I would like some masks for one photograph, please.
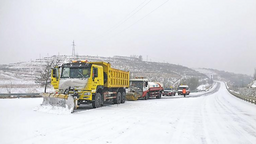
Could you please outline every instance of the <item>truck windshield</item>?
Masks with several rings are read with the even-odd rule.
[[[90,67],[63,67],[62,71],[61,78],[86,78],[90,77]]]
[[[142,90],[143,90],[143,82],[141,81],[130,81],[130,86],[132,87],[136,87]]]
[[[187,91],[188,89],[188,87],[178,87],[179,90],[181,90],[185,88]]]

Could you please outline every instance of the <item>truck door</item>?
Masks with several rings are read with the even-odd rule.
[[[92,72],[93,73],[92,80],[93,78],[93,82],[95,86],[95,88],[99,85],[104,85],[103,82],[103,68],[100,66],[95,66],[94,64]]]
[[[143,81],[143,92],[148,90],[148,81]]]
[[[58,89],[59,85],[59,69],[60,68],[56,67],[52,69],[51,74],[51,83],[54,88],[54,89]]]

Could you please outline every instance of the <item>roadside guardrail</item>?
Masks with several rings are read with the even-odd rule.
[[[227,85],[226,83],[226,87],[228,91],[228,92],[234,96],[236,96],[236,97],[246,101],[250,102],[254,104],[256,104],[256,97],[244,96],[234,92],[227,87]]]
[[[40,93],[0,93],[0,98],[31,98],[42,97],[41,95],[40,97]]]

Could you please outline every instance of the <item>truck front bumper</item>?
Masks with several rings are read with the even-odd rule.
[[[93,93],[90,91],[83,91],[79,97],[79,101],[80,100],[92,101],[92,97]]]

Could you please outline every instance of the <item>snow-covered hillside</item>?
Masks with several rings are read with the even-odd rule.
[[[185,77],[190,77],[207,78],[206,76],[189,68],[178,65],[163,63],[143,61],[137,57],[131,56],[132,57],[118,56],[110,57],[88,56],[75,56],[75,57],[64,55],[55,56],[47,57],[26,62],[22,62],[5,65],[0,65],[0,93],[6,93],[27,92],[25,93],[31,92],[38,93],[43,92],[43,88],[39,84],[35,83],[36,76],[37,78],[47,62],[57,58],[61,62],[59,63],[69,62],[72,60],[78,60],[99,61],[103,61],[111,63],[112,67],[126,71],[130,71],[130,76],[131,78],[139,76],[142,77],[146,77],[151,81],[158,81],[165,84],[168,87],[176,84],[181,79]],[[53,88],[49,86],[49,91],[53,91]]]
[[[21,75],[19,75],[19,72],[8,72],[1,70],[0,71],[0,93],[35,93],[42,92],[43,90],[43,89],[40,85],[35,83],[35,80],[24,77]]]
[[[186,98],[179,96],[172,97],[167,95],[161,99],[155,99],[132,101],[128,101],[124,104],[117,105],[107,104],[100,108],[94,109],[90,106],[85,106],[75,113],[66,115],[61,115],[37,111],[37,107],[42,103],[42,98],[12,99],[0,99],[0,113],[1,121],[0,126],[1,144],[44,144],[48,143],[55,144],[95,144],[104,143],[121,144],[119,143],[128,144],[136,143],[161,144],[170,143],[189,144],[193,143],[198,144],[221,144],[226,143],[235,144],[256,143],[256,105],[243,101],[229,94],[225,87],[224,83],[221,83],[219,89],[209,94],[201,93],[201,96],[194,94]]]

